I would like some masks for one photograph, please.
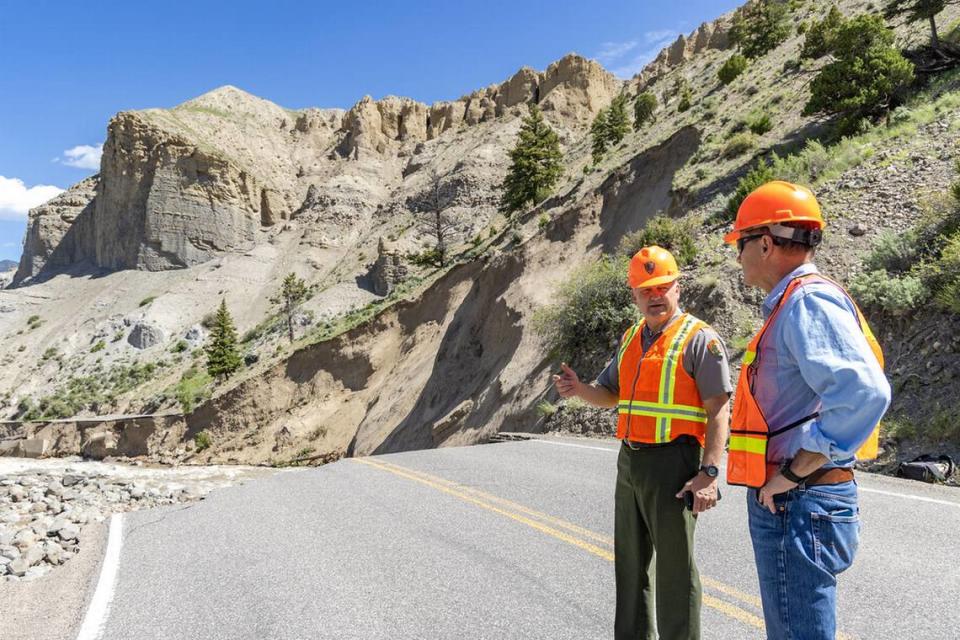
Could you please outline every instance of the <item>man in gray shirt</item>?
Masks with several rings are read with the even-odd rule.
[[[714,507],[718,499],[717,475],[729,428],[728,402],[732,387],[725,348],[716,333],[703,322],[679,309],[678,267],[672,255],[660,246],[642,248],[632,259],[627,277],[633,299],[644,319],[626,331],[612,360],[594,384],[582,383],[575,372],[563,363],[561,374],[554,376],[555,385],[562,398],[578,397],[595,406],[618,408],[617,438],[621,440],[615,496],[615,568],[617,588],[615,638],[654,638],[654,629],[661,640],[699,640],[700,631],[701,584],[692,551],[696,514]],[[690,511],[677,498],[693,497]]]

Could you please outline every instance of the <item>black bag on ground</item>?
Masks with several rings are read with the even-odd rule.
[[[932,483],[938,481],[943,482],[953,474],[955,467],[954,461],[948,455],[941,455],[935,458],[928,454],[924,454],[911,461],[900,463],[896,475],[900,477]]]

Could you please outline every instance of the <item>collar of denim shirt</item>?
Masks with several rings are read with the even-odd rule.
[[[796,268],[779,281],[764,300],[762,307],[764,318],[768,318],[773,311],[788,285],[794,279],[800,276],[820,272],[813,263],[805,263]]]

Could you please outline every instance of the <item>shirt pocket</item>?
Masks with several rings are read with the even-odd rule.
[[[835,576],[843,572],[851,566],[859,545],[860,519],[857,507],[849,508],[844,507],[827,513],[811,513],[814,550],[814,560],[819,566]]]

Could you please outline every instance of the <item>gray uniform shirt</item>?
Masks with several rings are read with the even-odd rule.
[[[723,342],[712,328],[706,327],[697,332],[687,343],[683,353],[683,368],[695,381],[701,398],[705,399],[725,393],[729,396],[733,390],[726,349]],[[619,395],[619,374],[617,356],[621,345],[618,343],[614,356],[597,380],[598,384]],[[644,354],[665,329],[679,319],[682,313],[678,311],[658,332],[654,333],[645,324],[641,335],[642,349]],[[713,340],[719,345],[719,356],[711,351],[709,346]]]

